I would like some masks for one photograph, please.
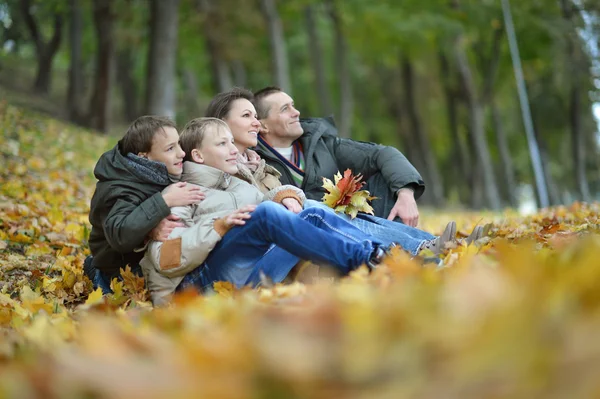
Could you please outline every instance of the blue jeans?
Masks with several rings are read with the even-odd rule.
[[[353,225],[365,233],[375,238],[387,246],[394,242],[415,257],[418,254],[424,242],[434,239],[436,237],[429,233],[406,225],[402,223],[390,221],[386,219],[362,213],[359,213],[356,218],[352,219],[347,215],[335,212],[333,209],[321,202],[313,200],[305,200],[304,209],[315,207],[325,209],[337,215]]]
[[[272,202],[266,202],[259,204],[245,225],[232,228],[212,251],[202,266],[186,275],[178,287],[178,291],[192,285],[203,291],[217,281],[229,281],[238,287],[246,285],[258,285],[261,271],[275,282],[280,282],[300,259],[329,264],[346,273],[369,261],[375,247],[381,243],[340,218],[321,208],[309,208],[296,215],[279,204]]]

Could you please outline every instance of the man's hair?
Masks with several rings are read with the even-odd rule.
[[[205,117],[209,117],[221,119],[226,118],[232,107],[233,102],[239,99],[246,99],[252,103],[254,99],[254,96],[251,91],[240,87],[233,87],[231,90],[217,94],[209,104],[205,113]]]
[[[216,129],[223,128],[227,130],[229,129],[227,124],[223,121],[221,119],[209,117],[205,117],[201,118],[196,118],[188,122],[180,133],[180,145],[185,154],[184,162],[193,160],[191,154],[193,149],[200,148],[207,132]]]
[[[268,86],[254,93],[254,105],[257,111],[258,119],[261,120],[267,118],[270,110],[271,105],[266,101],[266,97],[270,96],[270,95],[275,93],[282,92],[282,89],[276,86]]]
[[[118,143],[118,147],[122,155],[126,156],[128,153],[132,153],[136,155],[141,152],[150,152],[155,134],[160,131],[165,135],[164,128],[167,127],[171,127],[176,129],[176,123],[167,118],[156,116],[143,116],[136,119],[128,128],[124,136]]]

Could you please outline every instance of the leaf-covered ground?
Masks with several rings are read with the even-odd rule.
[[[475,224],[494,223],[489,235],[473,246],[451,248],[445,256],[446,268],[422,268],[399,251],[371,275],[362,269],[337,282],[325,277],[306,285],[300,283],[257,290],[233,290],[226,284],[218,284],[215,295],[204,297],[186,294],[167,309],[151,309],[141,280],[130,275],[114,289],[116,294],[102,298],[82,275],[82,263],[89,250],[86,245],[89,228],[87,214],[94,183],[91,171],[99,155],[117,140],[86,132],[0,102],[0,260],[0,398],[59,397],[298,398],[302,397],[387,398],[411,397],[444,398],[518,397],[581,398],[600,396],[600,339],[600,242],[597,204],[555,208],[525,219],[512,212],[494,214],[421,212],[421,228],[438,233],[449,220],[456,219],[461,234],[466,235]]]

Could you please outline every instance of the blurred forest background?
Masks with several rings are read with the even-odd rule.
[[[304,117],[334,115],[341,136],[395,145],[409,158],[422,174],[428,186],[420,204],[498,209],[504,206],[519,206],[531,196],[535,202],[535,182],[500,0],[24,0],[0,0],[0,97],[98,131],[122,135],[129,122],[144,113],[174,116],[180,125],[203,114],[212,96],[235,85],[255,90],[276,84],[293,96]],[[534,127],[550,204],[569,203],[575,200],[591,201],[600,198],[599,128],[600,108],[600,6],[599,0],[513,0],[511,7]]]

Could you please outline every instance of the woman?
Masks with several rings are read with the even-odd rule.
[[[201,186],[206,199],[189,206],[172,208],[172,213],[179,216],[186,228],[176,228],[166,242],[151,241],[141,264],[154,305],[164,304],[174,291],[192,286],[202,291],[217,281],[228,281],[238,286],[259,284],[261,270],[267,270],[269,278],[281,281],[300,259],[332,265],[345,274],[363,264],[373,267],[381,262],[388,250],[381,243],[348,223],[323,209],[311,208],[295,214],[291,210],[301,206],[304,200],[304,192],[292,186],[280,186],[264,194],[258,188],[234,176],[238,171],[237,158],[238,150],[233,143],[233,137],[226,123],[217,118],[199,118],[189,122],[180,134],[180,144],[186,154],[181,180]],[[283,250],[274,256],[272,243]]]
[[[229,91],[221,93],[214,97],[207,109],[205,116],[218,118],[224,120],[228,125],[235,139],[235,144],[239,151],[240,170],[239,176],[260,188],[264,192],[281,185],[278,179],[280,175],[276,169],[266,164],[251,148],[257,145],[257,138],[261,123],[256,119],[256,112],[252,102],[253,96],[250,91],[240,88],[234,88]],[[403,224],[389,221],[385,219],[361,213],[356,219],[350,219],[347,215],[338,214],[365,233],[374,236],[386,245],[393,243],[397,244],[414,256],[418,255],[423,249],[429,249],[436,255],[440,254],[447,243],[455,240],[456,226],[454,222],[449,222],[440,238],[426,232]],[[482,229],[478,225],[467,239],[467,244],[481,237]],[[304,207],[322,207],[331,210],[328,206],[316,201],[307,200]]]

